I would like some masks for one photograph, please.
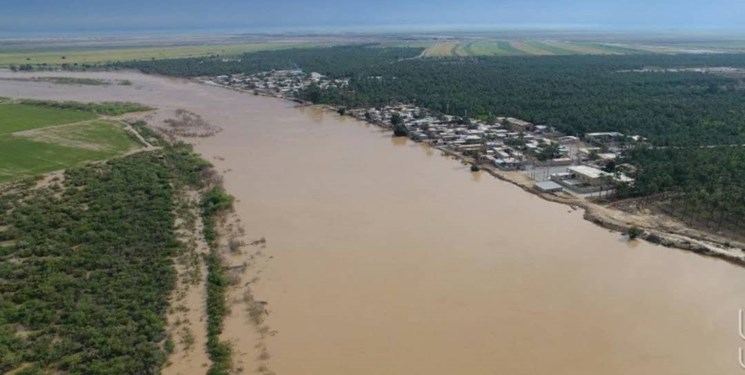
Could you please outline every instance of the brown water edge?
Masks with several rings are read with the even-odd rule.
[[[279,333],[264,339],[271,356],[266,365],[278,374],[537,374],[737,374],[737,349],[743,344],[737,333],[737,312],[745,302],[745,272],[727,263],[643,243],[628,244],[620,236],[584,221],[581,212],[537,198],[507,183],[468,172],[466,166],[415,144],[392,139],[377,128],[313,108],[296,109],[290,103],[179,81],[128,73],[80,74],[84,77],[131,79],[132,87],[57,87],[35,83],[0,82],[0,96],[80,100],[130,100],[158,106],[165,112],[184,107],[225,129],[220,135],[196,141],[196,148],[225,172],[225,187],[238,198],[236,209],[249,238],[266,237],[269,260],[252,289],[256,297],[269,302],[266,323]],[[256,345],[254,329],[249,323],[229,325],[231,335],[248,338],[238,346]]]
[[[200,195],[197,191],[187,190],[181,192],[181,196],[178,203],[181,207],[177,210],[176,233],[180,241],[185,244],[185,250],[175,258],[177,277],[176,286],[170,300],[171,306],[167,314],[168,334],[174,345],[174,350],[162,371],[162,375],[186,375],[198,373],[205,373],[211,363],[206,349],[207,337],[207,318],[206,305],[207,291],[206,282],[207,268],[202,258],[209,253],[209,248],[203,236],[203,225],[198,209]]]
[[[739,266],[745,266],[745,243],[729,238],[718,233],[706,232],[692,228],[681,222],[671,217],[647,212],[630,212],[576,197],[566,192],[557,194],[549,193],[539,193],[533,186],[535,182],[520,171],[504,171],[489,164],[479,163],[480,168],[496,178],[513,184],[528,192],[548,201],[564,204],[575,209],[580,208],[584,210],[584,218],[604,228],[621,233],[627,233],[630,229],[635,227],[643,231],[639,238],[668,247],[690,251],[698,254],[723,260]],[[437,146],[438,151],[470,165],[476,163],[474,159],[445,147]],[[612,206],[622,205],[637,198],[614,202]]]

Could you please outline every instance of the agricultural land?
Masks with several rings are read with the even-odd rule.
[[[135,150],[143,146],[132,134],[125,129],[126,125],[119,121],[101,117],[106,114],[119,114],[128,105],[118,104],[79,106],[72,105],[55,107],[46,102],[22,101],[0,103],[0,183],[23,177],[27,177],[80,165],[86,162],[103,160]],[[130,105],[130,110],[147,110],[147,107]]]

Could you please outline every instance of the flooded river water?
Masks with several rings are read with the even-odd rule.
[[[210,86],[131,73],[87,73],[82,76],[132,80],[132,86],[72,86],[0,80],[0,96],[96,101],[103,100],[137,101],[167,110],[185,108],[224,128],[217,136],[196,140],[196,149],[224,172],[226,189],[237,198],[236,209],[249,238],[266,237],[268,258],[253,288],[256,298],[267,302],[270,313],[266,321],[277,334],[264,339],[270,355],[266,366],[279,375],[542,374],[566,375],[639,374],[713,375],[745,373],[738,365],[738,349],[745,344],[738,334],[738,309],[745,307],[745,270],[714,259],[643,243],[628,244],[622,237],[583,220],[581,212],[543,200],[485,174],[473,174],[456,161],[426,147],[403,140],[395,140],[378,128],[314,108],[298,108],[286,101],[243,94]],[[255,328],[248,322],[225,327],[239,349],[256,344]],[[247,373],[253,371],[253,358],[244,358]]]

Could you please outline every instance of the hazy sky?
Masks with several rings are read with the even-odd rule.
[[[462,0],[241,0],[0,0],[0,31],[14,33],[41,32],[78,32],[187,29],[274,29],[363,28],[401,26],[450,25],[470,25],[504,27],[544,27],[663,28],[689,29],[704,28],[740,29],[745,27],[745,0]]]

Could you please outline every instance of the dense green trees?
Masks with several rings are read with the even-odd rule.
[[[216,186],[209,189],[202,198],[201,206],[202,212],[202,217],[204,224],[204,234],[205,240],[213,246],[217,236],[215,221],[215,216],[231,207],[233,202],[233,198],[225,192],[223,188],[219,186]]]
[[[206,257],[208,271],[207,280],[207,351],[209,356],[212,361],[212,365],[206,374],[211,375],[225,375],[229,374],[231,363],[232,349],[228,343],[220,340],[220,334],[222,333],[224,317],[227,313],[226,293],[228,285],[228,280],[225,275],[223,263],[219,257],[214,251]]]
[[[642,149],[633,151],[627,161],[639,166],[638,174],[635,185],[621,190],[622,197],[632,196],[659,197],[652,202],[666,201],[665,210],[691,224],[704,225],[715,230],[725,229],[745,234],[745,147],[716,147],[714,148],[688,148]]]
[[[165,314],[176,276],[171,259],[183,247],[174,236],[175,186],[191,183],[200,166],[184,167],[195,159],[188,146],[178,145],[153,153],[144,153],[68,171],[63,184],[37,189],[19,186],[0,195],[0,231],[6,235],[0,245],[0,372],[4,373],[24,364],[31,365],[24,372],[34,373],[40,370],[65,373],[94,374],[157,374],[164,362]]]
[[[216,225],[217,217],[229,209],[233,203],[233,197],[227,194],[220,185],[208,188],[203,194],[201,202],[201,214],[204,227],[203,231],[204,237],[210,248],[210,253],[206,258],[208,272],[207,279],[207,351],[213,364],[208,371],[207,375],[228,375],[231,365],[232,349],[228,343],[220,340],[220,334],[222,333],[224,317],[227,313],[226,295],[228,283],[223,264],[217,249],[217,230]]]

